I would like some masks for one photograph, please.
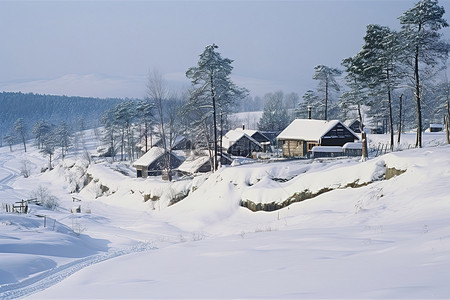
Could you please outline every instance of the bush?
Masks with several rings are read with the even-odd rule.
[[[24,176],[24,178],[28,178],[31,174],[31,162],[29,160],[25,159],[23,160],[21,160],[20,174]]]
[[[58,207],[59,207],[59,199],[50,193],[50,191],[45,187],[39,186],[36,190],[31,193],[31,197],[37,199],[45,208],[49,209],[54,210]]]

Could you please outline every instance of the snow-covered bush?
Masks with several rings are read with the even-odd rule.
[[[31,196],[32,198],[36,198],[44,207],[49,209],[54,210],[58,207],[59,207],[59,199],[52,195],[48,189],[48,188],[42,186],[38,186],[37,190],[32,191]]]
[[[28,178],[31,174],[31,162],[27,159],[23,159],[25,160],[21,160],[20,174],[24,176],[24,178]]]

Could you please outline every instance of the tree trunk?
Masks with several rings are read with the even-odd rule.
[[[214,141],[214,154],[213,163],[214,161],[213,171],[216,171],[217,169],[217,154],[218,150],[217,143],[217,129],[216,110],[216,102],[214,89],[213,80],[213,75],[212,73],[210,77],[211,91],[212,100],[213,110],[213,121]]]
[[[398,132],[398,136],[397,143],[400,144],[402,128],[402,100],[403,94],[399,96],[399,115]]]
[[[414,68],[415,76],[415,94],[417,110],[417,127],[418,125],[417,132],[416,143],[415,147],[417,147],[421,148],[422,146],[422,126],[421,105],[421,97],[420,90],[419,69],[419,48],[420,47],[416,46],[415,59],[415,70]]]
[[[144,125],[145,127],[144,131],[145,133],[145,154],[148,150],[148,124],[146,121]]]
[[[325,85],[325,104],[324,115],[324,119],[326,120],[328,119],[327,115],[328,99],[328,80],[326,80]]]
[[[26,143],[25,136],[22,137],[24,147],[24,151],[27,152],[26,145]]]
[[[394,130],[393,125],[392,106],[391,91],[389,83],[390,78],[389,69],[386,70],[387,80],[387,89],[388,103],[389,117],[390,137],[390,147],[391,151],[393,151],[394,145]]]
[[[358,103],[358,115],[360,124],[359,127],[361,132],[362,146],[362,155],[361,160],[364,161],[368,158],[368,149],[367,144],[366,133],[364,132],[362,116],[360,106]]]
[[[219,149],[219,154],[220,152],[219,160],[219,164],[220,164],[222,160],[223,150],[223,146],[222,142],[223,136],[223,114],[221,110],[220,115],[220,132]]]
[[[449,130],[450,124],[449,125],[450,121],[450,109],[449,100],[447,100],[447,108],[446,125],[446,130],[447,144],[450,144],[450,128]]]

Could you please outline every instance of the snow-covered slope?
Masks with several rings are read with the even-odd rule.
[[[26,153],[0,148],[0,200],[9,203],[25,198],[40,185],[60,199],[60,207],[53,211],[32,205],[29,215],[0,213],[0,298],[26,297],[42,299],[79,298],[378,298],[449,298],[450,289],[446,281],[450,274],[450,145],[395,152],[361,162],[356,159],[325,159],[248,164],[222,168],[216,173],[170,183],[155,178],[146,180],[128,177],[125,165],[100,162],[85,169],[92,180],[80,193],[68,194],[82,165],[81,160],[74,164],[67,159],[50,172],[40,173],[40,166],[47,162],[34,150]],[[330,190],[315,197],[272,212],[253,212],[239,204],[246,199],[261,203],[280,202],[303,190],[316,191],[325,188]],[[28,178],[19,177],[20,162],[25,158],[33,163],[32,175]],[[406,171],[388,180],[383,180],[386,167]],[[166,206],[181,191],[189,195],[172,206]],[[70,214],[70,208],[81,205],[81,214]],[[434,134],[428,141],[441,143]],[[43,228],[43,218],[35,215],[47,215],[46,224]],[[382,137],[369,135],[373,139],[382,142]],[[72,195],[82,201],[72,203]]]

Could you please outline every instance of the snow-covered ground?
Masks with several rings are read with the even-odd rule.
[[[31,145],[25,154],[18,144],[11,153],[8,147],[0,148],[0,203],[4,206],[23,199],[29,199],[39,187],[59,199],[60,206],[54,211],[32,204],[28,215],[0,212],[0,298],[26,297],[40,299],[85,298],[369,298],[450,298],[450,254],[450,146],[444,145],[445,134],[426,133],[424,137],[424,149],[406,149],[414,143],[414,134],[405,134],[402,138],[404,142],[395,148],[405,150],[384,154],[362,163],[356,158],[262,162],[225,167],[214,173],[169,183],[156,178],[136,179],[132,168],[122,164],[98,161],[88,167],[81,150],[63,160],[57,159],[54,170],[41,173],[41,169],[48,161]],[[244,200],[260,203],[281,202],[307,190],[313,193],[323,189],[327,190],[315,197],[272,212],[253,212],[239,205]],[[387,135],[369,135],[369,142],[374,149],[388,140]],[[384,181],[385,166],[406,171],[398,176]],[[24,161],[31,167],[31,177],[25,178],[19,174]],[[87,149],[95,149],[97,145],[92,135],[86,134]],[[87,173],[92,181],[80,191],[72,193],[86,179]],[[179,195],[187,196],[172,206],[167,204]],[[71,213],[71,209],[79,206],[82,213]],[[72,196],[82,201],[72,203]]]

